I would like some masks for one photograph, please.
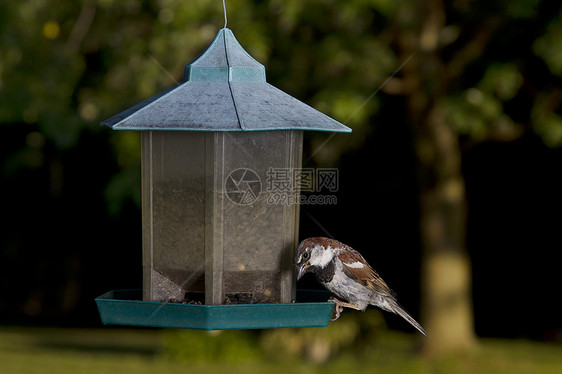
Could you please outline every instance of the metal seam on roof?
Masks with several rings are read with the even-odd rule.
[[[226,36],[226,32],[223,32],[224,46],[226,62],[228,69],[228,82],[230,94],[233,102],[234,107],[240,128],[243,130],[245,130],[244,122],[241,118],[233,92],[231,82],[232,68],[230,64]]]

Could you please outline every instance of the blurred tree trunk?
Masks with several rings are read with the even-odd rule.
[[[424,341],[424,350],[427,355],[469,349],[475,342],[472,301],[471,296],[471,267],[465,245],[466,217],[466,198],[464,180],[461,170],[461,154],[457,135],[442,120],[440,113],[433,109],[420,129],[424,134],[417,137],[417,145],[421,183],[420,188],[420,229],[423,248],[422,279],[422,316],[425,327],[430,335],[430,339]]]
[[[466,199],[464,179],[461,167],[461,150],[457,133],[447,124],[437,102],[447,94],[449,82],[457,72],[444,62],[441,56],[440,36],[445,26],[445,12],[442,0],[418,0],[415,11],[425,16],[418,18],[418,23],[407,26],[398,38],[403,60],[410,59],[402,71],[402,90],[406,97],[418,162],[418,174],[420,190],[420,231],[423,250],[422,259],[422,323],[430,337],[423,340],[423,352],[430,355],[468,349],[475,344],[474,323],[471,295],[471,268],[465,245],[466,217]],[[463,62],[469,60],[463,55]]]

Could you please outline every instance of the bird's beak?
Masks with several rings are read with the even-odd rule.
[[[308,268],[307,263],[303,264],[296,269],[296,273],[297,281],[307,272]]]

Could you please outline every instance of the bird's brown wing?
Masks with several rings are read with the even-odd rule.
[[[395,296],[393,292],[379,275],[367,262],[359,253],[350,247],[345,247],[337,257],[343,262],[343,271],[348,277],[361,284],[365,287],[381,295],[381,296],[394,298]]]

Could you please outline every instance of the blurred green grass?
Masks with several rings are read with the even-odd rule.
[[[328,328],[316,330],[305,329],[306,338],[295,330],[275,330],[258,333],[250,331],[229,331],[218,333],[211,333],[200,331],[106,328],[102,329],[74,329],[6,327],[0,329],[0,373],[18,374],[23,373],[131,373],[173,373],[178,372],[203,373],[262,373],[320,373],[324,374],[345,372],[364,373],[380,372],[389,373],[522,373],[562,373],[562,345],[516,340],[481,339],[477,349],[469,353],[431,359],[417,355],[418,335],[395,332],[381,331],[379,335],[370,339],[361,339],[353,343],[353,349],[340,349],[321,363],[277,349],[277,355],[270,348],[272,339],[283,340],[283,336],[299,337],[308,342],[321,341]]]

